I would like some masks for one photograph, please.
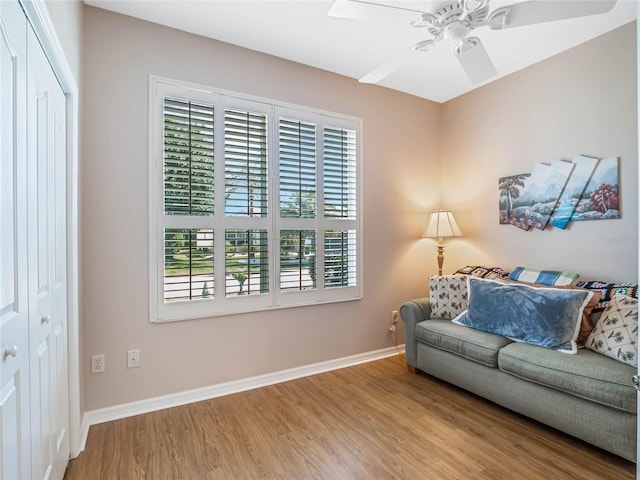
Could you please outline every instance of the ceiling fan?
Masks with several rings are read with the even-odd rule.
[[[407,23],[416,28],[426,28],[429,38],[419,42],[403,53],[389,60],[359,79],[362,83],[377,83],[411,60],[415,51],[427,52],[443,39],[455,43],[453,51],[472,84],[480,83],[496,75],[497,71],[480,39],[471,33],[477,28],[488,27],[492,30],[500,30],[560,20],[606,13],[612,9],[617,0],[532,0],[520,2],[490,10],[490,0],[446,0],[430,12],[406,7],[410,2],[396,4],[387,4],[364,0],[336,0],[328,12],[328,16],[356,19],[371,19],[392,22],[397,21]]]

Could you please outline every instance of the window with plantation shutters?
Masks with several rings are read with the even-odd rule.
[[[157,322],[358,299],[362,297],[361,278],[361,225],[358,188],[360,123],[358,119],[291,105],[280,105],[271,101],[160,78],[152,76],[150,84],[152,131],[150,159],[150,320]]]

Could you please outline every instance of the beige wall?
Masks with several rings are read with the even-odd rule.
[[[392,346],[394,341],[387,329],[391,311],[407,299],[426,293],[425,266],[428,253],[416,239],[425,225],[427,212],[439,206],[439,177],[438,173],[441,105],[273,57],[86,6],[83,105],[84,119],[82,167],[82,255],[84,374],[87,410],[224,382]],[[364,299],[359,301],[157,325],[148,323],[148,77],[151,73],[361,117],[364,125],[364,262]],[[106,354],[106,374],[89,375],[89,355]],[[126,350],[141,348],[142,367],[126,369]]]
[[[637,282],[638,238],[638,158],[636,26],[634,22],[568,51],[444,104],[442,111],[442,206],[454,211],[465,237],[451,242],[447,250],[449,271],[460,265],[482,263],[510,269],[518,265],[574,271],[580,273],[583,279]],[[620,163],[621,219],[572,223],[566,231],[554,229],[523,231],[511,226],[498,224],[498,177],[531,171],[535,163],[562,159],[569,160],[577,154],[599,157],[619,156]]]

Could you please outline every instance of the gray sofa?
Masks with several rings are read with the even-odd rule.
[[[419,370],[458,386],[505,407],[569,434],[631,461],[636,462],[636,392],[632,384],[635,368],[582,348],[577,355],[571,355],[524,343],[518,343],[501,336],[483,332],[442,319],[429,319],[431,310],[428,297],[405,302],[399,311],[405,324],[406,363],[411,371]]]

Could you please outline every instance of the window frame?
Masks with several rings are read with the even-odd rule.
[[[149,322],[158,323],[337,302],[358,300],[363,297],[362,181],[362,122],[360,118],[234,92],[150,74],[149,79],[149,241]],[[214,105],[214,212],[212,216],[188,217],[164,214],[164,126],[163,105],[165,96]],[[225,215],[224,194],[219,198],[221,192],[225,191],[224,134],[224,108],[258,109],[267,115],[267,170],[268,212],[266,217],[234,217]],[[331,230],[348,230],[356,233],[355,250],[356,262],[355,285],[336,288],[325,288],[323,278],[317,278],[315,289],[305,290],[281,291],[280,234],[281,230],[316,230],[316,259],[318,272],[324,272],[324,232]],[[212,298],[165,303],[164,296],[164,228],[181,228],[214,229],[214,276],[215,292]],[[279,159],[279,122],[281,117],[314,123],[316,127],[316,177],[316,218],[280,218]],[[323,173],[323,127],[350,129],[355,131],[355,219],[341,219],[325,218],[323,207],[322,177]],[[225,243],[225,231],[234,229],[266,229],[268,233],[269,292],[264,294],[225,296]]]

